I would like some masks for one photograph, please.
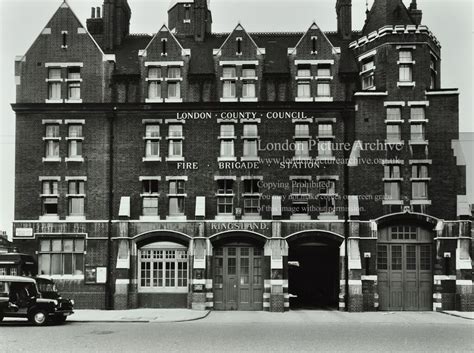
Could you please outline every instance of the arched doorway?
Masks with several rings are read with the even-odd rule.
[[[263,248],[266,240],[266,238],[257,233],[245,231],[230,231],[216,234],[210,238],[213,248],[212,275],[213,281],[214,305],[214,310],[263,310],[263,302],[264,280],[267,266],[265,265]]]
[[[404,311],[432,310],[433,256],[434,249],[433,244],[433,229],[436,224],[436,219],[418,214],[407,213],[402,215],[392,215],[384,217],[378,220],[377,267],[379,299],[379,310]]]
[[[344,238],[336,233],[315,230],[301,232],[290,235],[287,240],[289,246],[288,261],[288,274],[290,301],[290,308],[293,309],[337,309],[339,300],[340,258],[340,248]]]
[[[190,238],[186,235],[181,233],[165,231],[155,231],[137,236],[135,240],[136,248],[136,270],[138,303],[138,307],[147,308],[183,308],[187,307],[187,298],[189,289],[190,275],[190,268],[188,251]]]

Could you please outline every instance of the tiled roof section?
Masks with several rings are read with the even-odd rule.
[[[381,28],[382,27],[388,25],[411,25],[415,24],[411,18],[407,9],[401,0],[375,0],[375,1],[370,11],[364,27],[362,31],[362,35],[366,35]]]
[[[264,71],[267,74],[289,74],[288,48],[294,48],[304,34],[303,32],[281,32],[279,33],[248,33],[260,48],[265,48],[266,52],[265,56]],[[178,40],[185,49],[191,49],[191,56],[189,73],[192,75],[214,75],[215,73],[213,50],[220,48],[230,33],[215,33],[205,37],[205,41],[200,42],[196,42],[193,36],[177,36]],[[115,51],[116,57],[116,72],[119,74],[139,74],[139,65],[138,54],[139,50],[145,49],[154,36],[147,34],[133,34],[126,37],[120,47]],[[341,55],[340,72],[357,72],[357,66],[350,50],[345,50],[348,46],[349,41],[343,41],[336,32],[324,32],[334,47],[341,47]],[[354,39],[358,37],[360,33],[354,32]]]
[[[130,35],[126,37],[123,41],[122,45],[115,51],[116,57],[116,72],[119,74],[137,74],[140,72],[139,68],[138,51],[146,48],[146,47],[152,39],[152,35],[142,34],[137,35]]]

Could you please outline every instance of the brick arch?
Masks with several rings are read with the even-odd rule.
[[[188,247],[191,239],[191,237],[184,233],[179,232],[170,230],[154,230],[139,234],[132,238],[138,248],[140,248],[149,244],[157,242],[164,241],[174,242]]]
[[[253,244],[260,246],[263,246],[269,238],[261,234],[252,231],[244,230],[229,230],[210,235],[209,239],[213,245],[221,245],[226,243],[239,242],[245,242]]]
[[[300,244],[307,242],[313,241],[318,242],[322,242],[339,247],[340,247],[344,240],[344,236],[334,232],[323,230],[306,230],[302,231],[296,232],[284,237],[289,246]]]
[[[404,223],[412,224],[430,230],[434,230],[436,226],[441,220],[433,216],[426,214],[411,212],[402,212],[398,213],[394,213],[382,216],[374,220],[377,225],[379,229],[388,227],[392,225],[398,225]]]

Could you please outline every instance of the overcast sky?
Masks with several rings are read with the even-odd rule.
[[[14,64],[15,55],[24,55],[28,49],[60,5],[63,0],[0,0],[0,162],[0,230],[5,230],[10,234],[12,230],[14,199],[14,133],[15,117],[9,104],[15,101]],[[458,87],[461,91],[460,102],[460,127],[462,140],[470,141],[465,148],[465,154],[469,162],[468,173],[470,200],[474,203],[474,137],[474,121],[472,113],[474,65],[473,58],[473,8],[471,0],[418,0],[418,6],[423,12],[423,24],[427,25],[442,44],[442,88]],[[210,0],[213,17],[213,32],[230,32],[239,21],[249,32],[274,31],[306,31],[313,20],[325,31],[336,31],[335,0]],[[129,0],[132,11],[131,31],[135,33],[155,33],[167,20],[167,12],[170,0]],[[102,6],[102,0],[68,0],[69,4],[84,25],[90,14],[90,7]],[[353,0],[353,29],[361,29],[365,18],[365,0]],[[407,7],[411,0],[404,0]],[[374,0],[369,0],[370,7]]]

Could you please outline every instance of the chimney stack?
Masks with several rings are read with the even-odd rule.
[[[417,4],[416,0],[412,0],[412,1],[409,7],[409,12],[412,19],[416,25],[420,25],[422,20],[422,11],[417,9]]]
[[[97,7],[97,18],[101,18],[101,7]]]
[[[338,29],[338,34],[344,39],[351,39],[352,31],[352,0],[337,0],[336,5],[336,9]]]
[[[95,7],[92,7],[91,10],[91,18],[95,18],[96,16]]]

